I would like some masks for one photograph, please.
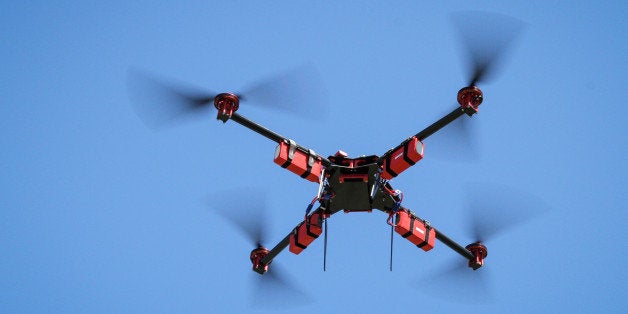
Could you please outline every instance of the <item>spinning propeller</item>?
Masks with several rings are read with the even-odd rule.
[[[471,103],[467,112],[470,116],[476,112],[483,99],[482,93],[476,86],[481,83],[489,82],[496,77],[509,50],[524,28],[524,23],[517,19],[504,15],[493,13],[474,11],[458,12],[452,16],[453,23],[460,38],[467,59],[468,75],[467,86],[460,90],[457,101],[464,107],[466,103]],[[451,127],[436,135],[443,146],[458,146],[466,153],[453,156],[464,156],[465,161],[479,156],[475,150],[476,146],[475,128],[470,125],[468,119],[461,118],[452,122]],[[437,152],[439,144],[435,145]]]
[[[497,73],[504,57],[523,29],[525,23],[515,18],[501,14],[475,11],[458,12],[452,16],[454,24],[459,34],[467,52],[468,59],[467,62],[469,69],[469,77],[468,86],[477,86],[478,83],[484,83],[490,81]]]
[[[272,109],[296,115],[305,116],[317,114],[324,116],[325,95],[321,78],[317,71],[311,66],[302,66],[284,73],[263,79],[243,89],[241,93],[222,93],[163,78],[138,69],[129,69],[127,78],[129,93],[138,114],[146,124],[155,128],[176,122],[186,117],[201,116],[199,113],[218,108],[221,100],[227,100],[235,102],[236,110],[239,102],[248,102],[259,107]],[[224,122],[229,117],[222,117]]]
[[[251,244],[254,249],[251,253],[251,260],[256,253],[263,255],[268,252],[264,247],[269,219],[267,215],[267,210],[265,193],[262,189],[246,188],[214,194],[210,199],[210,207],[212,211],[222,217],[238,230]],[[284,308],[291,305],[296,306],[308,302],[310,297],[290,280],[283,269],[275,261],[266,266],[264,276],[254,274],[253,282],[252,303],[257,306],[272,308]]]
[[[544,213],[549,211],[549,206],[543,201],[534,195],[502,185],[490,184],[471,184],[466,186],[467,190],[466,209],[467,235],[475,241],[467,247],[482,247],[486,250],[484,244],[493,240],[502,234]],[[466,297],[470,298],[474,301],[489,300],[492,294],[490,276],[491,266],[485,266],[475,271],[469,271],[470,264],[465,260],[456,259],[444,266],[439,270],[422,279],[429,282],[435,288],[434,292],[447,297],[454,296],[460,300]]]

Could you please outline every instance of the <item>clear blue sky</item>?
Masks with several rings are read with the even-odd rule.
[[[288,302],[289,311],[315,312],[458,312],[521,313],[538,312],[587,313],[628,312],[626,280],[627,162],[625,111],[627,74],[626,3],[622,1],[508,1],[435,3],[416,1],[381,2],[347,1],[337,5],[295,0],[276,5],[258,1],[3,1],[0,12],[0,313],[143,312],[237,313],[261,310],[252,304],[255,274],[250,271],[248,240],[208,207],[207,198],[219,191],[233,191],[240,187],[261,187],[266,190],[271,242],[278,241],[296,225],[318,187],[272,164],[275,144],[232,122],[223,125],[210,113],[171,128],[153,131],[138,118],[128,97],[127,69],[135,67],[217,91],[236,91],[265,77],[310,63],[322,76],[325,114],[304,119],[243,104],[238,112],[327,156],[340,148],[353,156],[382,153],[454,109],[456,92],[467,82],[464,53],[451,19],[452,12],[473,9],[508,14],[527,24],[494,81],[481,85],[486,97],[479,114],[469,121],[476,125],[475,159],[465,157],[470,150],[438,146],[445,134],[427,139],[425,159],[392,182],[405,193],[404,204],[461,243],[470,243],[464,209],[469,185],[479,183],[504,185],[532,196],[548,211],[491,239],[485,268],[475,273],[483,280],[432,275],[459,257],[439,242],[432,252],[424,253],[397,236],[393,272],[388,272],[389,230],[382,212],[339,214],[330,218],[327,271],[322,272],[322,240],[318,240],[299,256],[284,251],[277,259],[293,283],[309,294],[309,303]]]

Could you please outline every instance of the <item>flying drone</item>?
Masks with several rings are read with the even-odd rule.
[[[484,99],[483,92],[477,85],[486,79],[499,55],[520,28],[515,20],[500,17],[487,22],[498,21],[501,25],[491,25],[487,32],[467,36],[472,62],[472,74],[468,83],[457,92],[457,105],[452,111],[381,155],[350,157],[344,152],[339,150],[335,154],[325,157],[287,137],[281,135],[247,118],[239,113],[241,101],[255,98],[245,93],[239,94],[230,92],[218,93],[195,93],[166,86],[159,87],[167,91],[169,104],[185,112],[213,106],[217,112],[216,118],[224,123],[232,121],[278,144],[274,154],[274,163],[318,186],[316,195],[307,207],[303,220],[299,221],[274,247],[267,248],[258,240],[249,257],[254,271],[260,274],[266,274],[277,256],[286,249],[295,254],[300,254],[323,233],[328,219],[338,212],[369,212],[377,210],[388,216],[387,222],[395,232],[418,248],[427,252],[434,248],[436,239],[467,260],[469,268],[476,270],[482,267],[488,254],[488,247],[480,240],[464,245],[457,242],[403,204],[403,193],[393,187],[392,181],[424,158],[424,141],[455,120],[476,115]],[[487,41],[478,40],[478,37],[488,39]],[[502,27],[505,22],[508,27]]]

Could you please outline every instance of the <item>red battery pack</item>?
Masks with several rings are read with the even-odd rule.
[[[395,177],[422,159],[424,154],[424,144],[415,137],[412,137],[403,144],[394,149],[385,159],[383,165],[383,170],[381,174],[382,178],[389,180]]]
[[[396,215],[396,220],[395,231],[418,247],[425,251],[429,251],[434,247],[435,237],[435,231],[422,220],[416,217],[407,211],[405,210],[400,210]]]
[[[322,217],[319,213],[315,213],[307,218],[308,220],[301,223],[294,229],[290,237],[290,241],[289,248],[290,252],[298,255],[322,233]]]
[[[275,151],[274,162],[284,168],[312,182],[318,183],[319,181],[322,169],[322,161],[314,151],[310,150],[306,152],[293,141],[287,142],[280,142]]]

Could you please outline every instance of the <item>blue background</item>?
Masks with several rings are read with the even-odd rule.
[[[0,7],[0,311],[5,313],[44,312],[246,312],[250,311],[363,312],[615,312],[626,312],[627,161],[625,113],[627,61],[626,4],[622,1],[497,1],[436,3],[416,1],[375,2],[345,1],[337,5],[298,0],[274,4],[256,1],[3,1]],[[404,204],[464,245],[470,242],[465,215],[466,192],[501,184],[530,196],[538,214],[487,241],[489,252],[485,268],[458,276],[439,276],[439,269],[460,257],[440,243],[426,254],[396,236],[393,273],[388,271],[389,229],[381,212],[334,215],[329,222],[327,272],[322,271],[323,241],[318,240],[299,256],[284,251],[277,259],[290,281],[308,295],[285,293],[285,305],[275,293],[260,301],[248,258],[251,243],[207,205],[217,192],[236,202],[250,186],[261,188],[266,196],[270,243],[281,240],[299,220],[318,187],[271,163],[275,144],[236,124],[216,121],[213,111],[172,128],[154,131],[141,122],[129,98],[126,73],[132,66],[217,91],[236,91],[263,78],[307,64],[318,70],[321,78],[319,105],[328,109],[307,119],[243,104],[238,112],[326,156],[341,148],[352,156],[383,153],[455,108],[456,91],[467,82],[465,52],[451,20],[452,12],[469,9],[503,13],[524,21],[527,26],[505,59],[498,78],[481,86],[486,98],[474,118],[476,159],[468,146],[440,145],[449,139],[444,132],[426,140],[426,158],[392,182],[405,193]]]

